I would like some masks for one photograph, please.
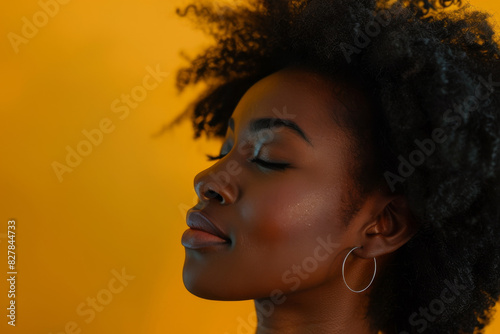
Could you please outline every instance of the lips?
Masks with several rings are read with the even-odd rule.
[[[183,233],[181,242],[184,247],[191,249],[199,249],[214,246],[228,246],[231,242],[228,236],[223,233],[213,222],[200,211],[192,209],[188,211],[187,218],[187,224],[190,228]]]

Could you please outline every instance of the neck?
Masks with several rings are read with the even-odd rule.
[[[336,283],[334,287],[321,286],[271,298],[267,298],[255,300],[255,305],[258,318],[258,323],[256,334],[276,334],[280,333],[295,334],[327,333],[332,334],[348,333],[353,334],[376,334],[377,330],[371,330],[366,315],[366,307],[368,303],[368,290],[360,294],[349,291],[346,287]]]

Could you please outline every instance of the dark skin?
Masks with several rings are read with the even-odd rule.
[[[369,284],[374,271],[374,256],[377,260],[377,272],[381,273],[393,253],[414,235],[416,227],[412,221],[404,199],[389,192],[386,187],[378,187],[362,196],[354,195],[353,171],[359,163],[352,153],[354,137],[339,125],[335,118],[343,117],[353,102],[359,110],[369,111],[369,104],[358,89],[344,84],[331,82],[320,75],[301,69],[286,69],[268,76],[251,87],[234,110],[219,161],[196,176],[194,183],[200,202],[194,209],[201,209],[229,238],[231,242],[198,249],[187,249],[183,277],[187,290],[200,297],[219,300],[235,300],[254,299],[258,317],[257,334],[292,333],[338,333],[373,334],[364,316],[370,289],[356,294],[347,288],[342,277],[342,261],[354,246],[362,247],[352,252],[346,261],[345,278],[352,290],[361,290]],[[280,118],[285,122],[274,120],[252,124],[255,119]],[[214,178],[219,172],[226,172],[227,178]],[[357,207],[357,211],[349,213],[348,207]],[[377,157],[362,157],[366,162]]]

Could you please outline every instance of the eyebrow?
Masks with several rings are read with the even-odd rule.
[[[297,134],[309,144],[312,146],[312,144],[309,139],[306,135],[304,131],[294,122],[289,120],[278,118],[260,118],[250,121],[250,132],[257,132],[261,130],[282,127],[288,128]],[[231,130],[234,131],[234,118],[229,118],[228,125]]]

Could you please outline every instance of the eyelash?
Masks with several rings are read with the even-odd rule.
[[[269,169],[276,170],[280,170],[280,171],[284,170],[290,166],[290,163],[275,163],[266,161],[261,159],[257,157],[256,157],[249,160],[250,162],[255,163],[262,167]],[[206,154],[208,155],[206,155],[209,161],[212,161],[221,159],[227,154],[220,154],[217,156],[213,156]]]

